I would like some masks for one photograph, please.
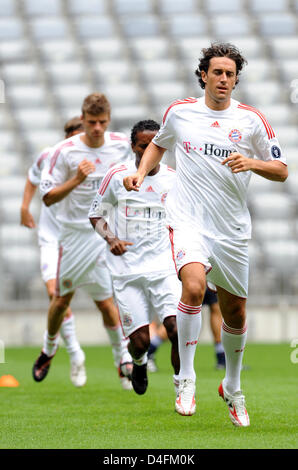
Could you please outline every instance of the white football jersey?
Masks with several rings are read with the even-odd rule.
[[[168,231],[165,222],[165,199],[176,178],[175,170],[161,163],[158,173],[152,176],[146,176],[139,192],[127,192],[123,184],[123,178],[135,172],[136,168],[134,161],[128,164],[116,167],[107,173],[89,211],[89,217],[103,217],[108,223],[111,230],[119,239],[132,242],[132,246],[127,246],[127,252],[120,256],[116,256],[111,253],[109,246],[106,242],[107,250],[107,263],[112,275],[116,277],[141,273],[164,272],[175,272]]]
[[[287,164],[274,131],[262,113],[256,109],[232,99],[230,107],[222,111],[215,111],[206,106],[204,97],[175,101],[166,111],[161,128],[153,140],[156,145],[175,152],[177,177],[176,182],[168,196],[166,207],[169,225],[184,224],[190,225],[201,233],[211,238],[218,239],[234,238],[239,239],[249,239],[251,235],[251,222],[246,200],[251,171],[234,174],[227,165],[221,165],[221,162],[233,152],[237,151],[249,158],[257,158],[267,161],[280,161]]]
[[[82,229],[92,229],[88,216],[90,206],[105,174],[110,168],[131,158],[131,154],[130,145],[126,136],[122,133],[105,132],[104,136],[105,142],[100,148],[91,148],[84,144],[81,139],[82,134],[78,134],[61,142],[54,147],[49,167],[42,174],[42,180],[40,186],[42,197],[54,188],[62,184],[76,175],[78,166],[81,161],[86,159],[94,163],[96,170],[87,176],[85,180],[71,191],[59,204],[57,212],[57,219],[61,224],[72,227]]]
[[[49,207],[42,203],[38,226],[38,235],[39,245],[43,245],[49,243],[57,243],[59,232],[59,225],[56,218],[57,209],[57,205],[53,205]],[[33,185],[39,186],[41,180],[41,176],[42,172],[46,167],[49,163],[52,149],[49,146],[40,153],[28,171],[28,178]]]

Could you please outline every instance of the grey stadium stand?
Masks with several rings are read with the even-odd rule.
[[[5,103],[0,103],[0,208],[2,216],[0,228],[1,245],[8,246],[11,223],[11,247],[17,239],[30,251],[28,256],[22,251],[14,249],[2,261],[11,266],[3,296],[23,298],[38,294],[38,278],[40,289],[40,298],[45,297],[44,287],[40,278],[36,238],[30,238],[28,228],[18,227],[21,196],[28,169],[36,155],[42,148],[63,139],[63,125],[66,119],[79,114],[83,98],[93,91],[104,91],[112,104],[112,118],[111,129],[129,133],[132,125],[140,119],[152,118],[161,121],[164,112],[174,99],[203,95],[194,71],[198,64],[201,49],[217,39],[234,43],[248,60],[233,95],[237,99],[261,110],[274,128],[288,160],[290,174],[286,184],[275,183],[253,174],[248,195],[254,228],[250,249],[252,270],[250,295],[258,301],[265,295],[265,300],[270,303],[273,297],[291,289],[291,296],[298,290],[294,285],[298,278],[292,266],[292,277],[288,287],[280,280],[277,260],[270,262],[269,251],[275,249],[287,256],[297,256],[294,246],[298,236],[298,159],[297,155],[298,95],[298,0],[133,0],[1,0],[0,17],[0,76],[5,86]],[[24,256],[24,262],[33,281],[17,278],[17,256]],[[284,237],[285,245],[264,246],[265,239],[273,228],[274,219],[276,237]],[[36,196],[31,209],[38,212],[40,201]],[[286,252],[285,244],[293,241],[291,251]],[[175,165],[172,155],[169,160]]]

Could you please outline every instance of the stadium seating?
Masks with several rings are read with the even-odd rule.
[[[107,10],[107,0],[90,0],[83,2],[80,0],[67,0],[67,5],[68,11],[70,15],[93,15],[106,14]]]
[[[181,73],[182,71],[177,62],[173,60],[169,59],[161,59],[163,60],[149,61],[138,62],[138,70],[140,74],[142,79],[149,84],[153,82],[172,81],[170,80],[181,78]]]
[[[86,52],[88,58],[90,62],[100,62],[101,61],[122,59],[126,57],[126,49],[123,41],[119,38],[114,37],[106,39],[105,38],[99,39],[85,38],[82,45]]]
[[[51,107],[45,108],[41,107],[36,109],[28,109],[26,108],[18,111],[16,118],[21,130],[25,132],[26,131],[32,131],[32,129],[45,129],[52,128],[57,126],[57,120],[59,124],[59,118],[56,117],[53,109],[49,108]]]
[[[25,85],[26,84],[38,83],[41,79],[42,72],[37,63],[31,62],[19,62],[13,63],[4,64],[2,68],[2,75],[6,83],[9,83],[10,85],[19,84]]]
[[[1,4],[0,15],[0,16],[9,17],[13,16],[17,14],[16,1],[14,0],[2,0]]]
[[[1,148],[0,159],[0,178],[4,177],[8,177],[13,174],[16,175],[23,175],[24,169],[23,171],[23,166],[22,153],[17,153],[14,149],[13,151]]]
[[[158,2],[158,10],[161,15],[173,14],[180,13],[195,13],[197,4],[196,0],[185,0],[182,2],[179,0],[162,0]]]
[[[259,31],[262,36],[268,37],[285,36],[289,36],[297,34],[297,19],[295,15],[291,13],[264,13],[263,15],[259,15],[258,19],[258,23]],[[271,3],[274,4],[274,2]]]
[[[136,62],[146,60],[146,61],[168,59],[173,55],[171,43],[167,37],[159,36],[153,36],[155,37],[143,38],[145,37],[138,38],[134,38],[128,42],[130,48],[132,53],[133,58]]]
[[[34,40],[39,41],[47,40],[52,39],[63,39],[68,36],[70,36],[70,30],[69,25],[67,20],[61,17],[51,17],[42,16],[27,20],[30,30]]]
[[[62,38],[60,39],[52,39],[43,41],[37,43],[37,48],[42,60],[46,65],[46,71],[48,64],[58,62],[58,63],[68,61],[72,61],[79,60],[80,57],[79,52],[79,48],[74,41],[68,38]]]
[[[65,62],[56,62],[48,64],[47,69],[48,76],[51,83],[56,84],[63,84],[67,83],[72,84],[78,84],[85,80],[86,75],[86,71],[82,63],[78,61],[69,61]]]
[[[237,22],[233,15],[221,15],[213,16],[210,19],[212,27],[211,31],[213,35],[216,39],[224,40],[232,33],[234,37],[241,36],[248,36],[254,34],[254,24],[249,16],[245,14],[241,14],[237,15]]]
[[[143,14],[149,14],[153,12],[151,0],[126,0],[124,3],[123,0],[114,0],[113,5],[114,11],[116,15],[120,15]]]
[[[253,227],[253,235],[262,241],[270,240],[274,239],[275,241],[280,240],[290,240],[294,238],[296,233],[296,230],[294,221],[270,219],[268,220],[255,220]]]
[[[279,192],[267,192],[262,194],[256,194],[250,198],[251,207],[252,213],[255,219],[259,219],[263,220],[268,219],[272,219],[274,218],[284,220],[290,220],[294,218],[296,214],[296,205],[293,199],[290,194]]]
[[[60,0],[51,0],[50,2],[46,0],[40,0],[37,2],[34,0],[23,0],[23,6],[24,12],[28,17],[35,16],[59,16],[62,12],[62,6]]]
[[[271,52],[275,59],[287,60],[298,59],[298,47],[297,49],[298,41],[298,36],[296,35],[287,37],[281,36],[275,36],[270,38],[270,42],[268,42],[268,47],[270,48]]]
[[[168,16],[165,21],[166,21],[167,28],[169,36],[176,38],[181,38],[187,36],[193,36],[208,35],[208,24],[205,18],[202,14],[179,14]]]
[[[241,14],[243,11],[244,5],[244,1],[242,0],[227,0],[223,2],[220,0],[205,0],[204,5],[207,13],[212,15],[217,14]]]
[[[23,61],[27,60],[32,59],[33,54],[32,53],[32,49],[30,45],[30,41],[29,41],[24,38],[12,40],[1,40],[0,45],[0,58],[3,64],[9,64],[10,62],[14,63],[14,61]]]
[[[99,84],[114,84],[129,83],[136,78],[136,70],[129,61],[120,59],[118,60],[111,60],[107,61],[95,62],[92,65],[92,70],[94,74],[95,81]]]
[[[103,38],[112,37],[116,31],[114,22],[110,16],[104,15],[97,16],[93,15],[87,16],[79,16],[74,18],[74,22],[76,29],[77,36],[80,40],[88,38]]]
[[[228,41],[237,45],[249,62],[241,74],[239,83],[234,92],[234,98],[260,109],[274,128],[288,162],[290,175],[286,183],[276,183],[252,174],[248,198],[254,226],[250,250],[252,271],[250,277],[252,298],[267,294],[268,303],[273,294],[286,291],[292,295],[298,291],[294,281],[298,279],[294,264],[298,234],[298,130],[298,20],[298,0],[123,0],[21,0],[0,0],[0,75],[5,95],[0,105],[0,241],[1,253],[11,288],[3,291],[22,299],[32,291],[36,296],[39,273],[38,259],[39,255],[36,239],[30,231],[18,225],[21,197],[28,168],[36,154],[44,147],[63,139],[63,125],[66,119],[80,114],[81,104],[84,97],[95,90],[105,92],[112,105],[112,119],[111,128],[129,133],[132,125],[137,121],[148,117],[160,121],[171,100],[188,96],[202,96],[203,92],[194,73],[202,48],[217,40]],[[20,255],[33,280],[21,279],[17,269]],[[286,273],[281,281],[279,263],[286,267],[287,259],[291,268],[291,282],[286,283]],[[38,217],[40,202],[38,196],[33,201],[32,209]],[[174,155],[168,154],[165,160],[175,167]],[[16,249],[17,240],[26,247],[21,251]],[[40,281],[41,292],[44,296],[44,287]],[[7,247],[12,247],[12,253],[8,252]]]
[[[255,14],[262,13],[280,12],[282,13],[288,8],[289,4],[289,0],[261,0],[263,1],[255,0],[251,0],[249,3],[251,12]]]

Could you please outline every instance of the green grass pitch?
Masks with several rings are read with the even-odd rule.
[[[247,344],[243,362],[251,368],[242,372],[242,384],[251,421],[250,428],[235,428],[229,420],[227,407],[216,392],[224,373],[214,369],[214,355],[212,345],[198,345],[196,355],[197,389],[197,413],[191,417],[183,417],[174,412],[174,390],[172,382],[172,370],[169,363],[169,343],[161,345],[157,357],[158,373],[149,373],[149,385],[145,395],[139,396],[132,391],[122,391],[112,360],[111,348],[107,347],[85,347],[88,380],[85,387],[77,390],[71,383],[69,377],[69,360],[65,349],[61,347],[53,361],[47,378],[41,383],[34,383],[31,373],[32,365],[40,350],[36,348],[7,348],[5,352],[5,364],[0,364],[0,375],[12,374],[21,384],[16,388],[0,388],[1,449],[292,449],[297,448],[297,418],[298,364],[291,363],[290,356],[292,350],[289,344]]]

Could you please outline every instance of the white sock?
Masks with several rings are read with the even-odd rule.
[[[58,332],[56,335],[52,336],[49,335],[47,329],[44,334],[44,338],[43,347],[42,351],[48,356],[50,357],[54,355],[56,353],[58,346],[60,336]]]
[[[218,342],[220,343],[214,343],[215,352],[218,353],[222,353],[224,352],[224,348],[223,347],[222,342]]]
[[[231,328],[223,322],[222,327],[222,343],[224,348],[226,361],[226,371],[224,381],[224,386],[227,390],[232,395],[236,392],[241,390],[240,383],[240,377],[242,362],[244,348],[246,343],[247,335],[247,325],[240,329]]]
[[[201,311],[202,305],[198,306],[189,306],[184,304],[180,301],[178,305],[177,318],[176,316],[178,336],[178,342],[180,361],[180,365],[179,380],[188,379],[196,380],[196,374],[194,368],[194,359],[198,340],[201,328]]]
[[[122,329],[120,324],[115,327],[109,327],[105,325],[106,330],[108,334],[112,348],[113,355],[114,359],[114,363],[117,368],[120,364],[120,362],[132,362],[131,356],[127,349],[128,341],[123,335]]]
[[[75,325],[74,315],[72,313],[71,316],[64,319],[60,328],[60,332],[61,336],[63,339],[68,353],[71,357],[73,359],[78,355],[77,353],[79,352],[81,348],[76,336]]]

